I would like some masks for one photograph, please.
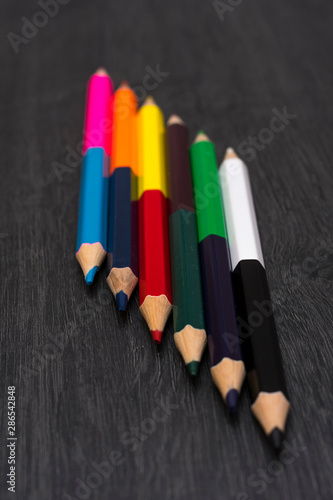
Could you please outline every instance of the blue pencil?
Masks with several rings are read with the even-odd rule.
[[[115,298],[118,308],[122,311],[126,310],[127,303],[138,281],[138,217],[136,155],[136,125],[137,97],[125,81],[115,93],[114,102],[114,127],[111,165],[108,235],[107,282]]]
[[[107,239],[108,181],[108,169],[111,151],[112,111],[111,101],[113,90],[113,84],[108,74],[102,67],[90,78],[87,89],[86,111],[83,144],[83,160],[81,180],[78,227],[77,238],[76,257],[82,269],[87,285],[91,285],[98,269],[106,256]]]

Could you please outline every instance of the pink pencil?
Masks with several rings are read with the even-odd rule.
[[[107,244],[107,227],[108,193],[109,189],[108,182],[108,169],[110,161],[111,151],[113,103],[113,83],[105,69],[100,68],[92,76],[88,82],[83,143],[83,162],[82,166],[78,225],[76,257],[82,269],[87,284],[91,285],[98,269],[106,256]]]
[[[112,122],[113,114],[109,99],[113,100],[113,82],[104,68],[99,68],[91,77],[88,83],[84,131],[83,136],[83,146],[82,151],[84,155],[88,149],[93,147],[97,148],[102,147],[109,157],[111,156]]]

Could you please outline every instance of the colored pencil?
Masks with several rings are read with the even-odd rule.
[[[107,266],[107,282],[115,298],[118,308],[122,311],[126,310],[127,303],[138,281],[138,231],[137,182],[136,122],[137,104],[137,97],[125,81],[114,94],[114,113],[113,120],[114,126],[112,148],[112,156],[110,164],[110,186],[109,209]]]
[[[229,242],[237,311],[245,363],[252,399],[252,411],[275,448],[280,449],[282,444],[283,436],[290,405],[288,399],[281,357],[265,268],[257,223],[251,188],[247,167],[230,147],[219,170],[220,184],[223,196]]]
[[[195,203],[197,212],[198,235],[206,324],[211,362],[211,372],[213,380],[220,391],[230,413],[236,413],[239,394],[245,375],[245,368],[242,359],[236,319],[236,314],[233,295],[231,273],[222,204],[219,186],[216,157],[214,145],[203,132],[199,132],[190,149],[191,164]]]
[[[167,124],[167,148],[170,200],[170,208],[169,223],[173,305],[174,341],[185,362],[190,374],[195,376],[207,341],[205,327],[198,247],[196,217],[193,200],[191,173],[189,158],[188,130],[183,121],[177,115],[172,115]]]
[[[109,161],[111,150],[112,114],[112,99],[113,85],[108,73],[101,67],[93,74],[88,83],[87,91],[85,120],[83,144],[83,160],[81,178],[78,227],[77,238],[76,257],[82,269],[87,285],[92,285],[96,273],[105,258],[107,245],[107,219],[109,182],[108,177]]]
[[[167,206],[168,194],[166,174],[165,147],[165,131],[163,114],[152,98],[148,97],[138,113],[138,155],[139,177],[138,193],[139,205],[139,296],[140,310],[147,323],[156,344],[160,344],[165,324],[172,308],[171,280]]]

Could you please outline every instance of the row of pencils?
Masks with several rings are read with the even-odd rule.
[[[236,414],[240,391],[246,374],[250,387],[253,413],[276,449],[281,449],[289,405],[284,376],[247,167],[231,148],[227,149],[223,162],[218,169],[214,145],[201,130],[190,147],[187,127],[180,117],[172,115],[165,126],[162,111],[150,96],[139,109],[136,95],[125,81],[114,94],[112,80],[102,67],[89,80],[87,94],[76,257],[81,266],[87,285],[91,285],[103,260],[107,257],[107,281],[120,311],[125,311],[129,299],[138,282],[140,310],[147,323],[155,343],[160,344],[166,322],[173,307],[174,341],[191,375],[196,375],[207,340],[211,362],[211,375],[231,414]]]

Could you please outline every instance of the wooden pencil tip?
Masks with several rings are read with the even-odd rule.
[[[194,141],[193,140],[193,144],[201,142],[211,142],[209,138],[205,133],[204,131],[200,130],[197,135]]]
[[[154,105],[156,104],[155,101],[152,96],[148,96],[144,102],[143,105]]]
[[[120,85],[118,89],[118,90],[123,89],[130,89],[130,87],[129,83],[125,80],[123,80]]]
[[[178,115],[175,114],[171,115],[167,122],[167,125],[170,126],[176,124],[185,125],[184,121],[178,116]]]
[[[94,75],[99,76],[109,76],[109,75],[105,68],[103,67],[99,67],[94,74]]]
[[[238,158],[239,159],[238,155],[236,153],[233,148],[229,147],[230,148],[227,148],[224,158],[223,162],[224,161],[228,159],[234,158]]]

